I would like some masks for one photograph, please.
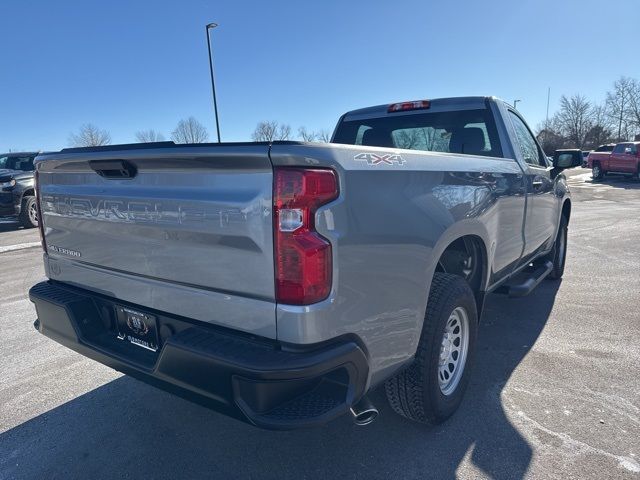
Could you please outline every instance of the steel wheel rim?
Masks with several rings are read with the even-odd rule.
[[[35,203],[32,203],[29,207],[29,216],[32,223],[36,223],[37,225],[38,219],[37,212],[37,208]]]
[[[593,176],[596,177],[596,178],[600,176],[600,170],[599,166],[594,166],[593,171]]]
[[[449,395],[453,393],[457,387],[463,375],[467,356],[469,340],[469,318],[466,309],[462,307],[456,307],[450,315],[446,323],[440,350],[438,370],[438,379],[441,392],[445,395]]]

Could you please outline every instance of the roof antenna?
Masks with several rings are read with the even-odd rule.
[[[218,143],[221,143],[219,123],[216,94],[213,65],[211,48],[210,35],[209,30],[217,27],[219,25],[213,22],[206,25],[206,31],[208,50],[209,61],[211,81],[213,97],[213,102],[216,125],[217,137]]]

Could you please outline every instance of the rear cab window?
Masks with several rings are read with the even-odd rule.
[[[493,115],[487,108],[477,109],[446,111],[431,111],[389,113],[385,116],[372,118],[350,120],[346,119],[338,125],[333,142],[345,144],[393,148],[499,157],[503,156]]]

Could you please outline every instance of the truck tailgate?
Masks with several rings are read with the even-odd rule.
[[[38,179],[44,228],[48,254],[47,273],[50,278],[72,284],[146,307],[275,338],[275,321],[272,210],[272,171],[267,145],[226,144],[218,146],[157,146],[120,149],[74,149],[38,157]]]

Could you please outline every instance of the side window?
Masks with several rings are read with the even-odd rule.
[[[624,153],[625,144],[617,144],[613,150],[612,154],[613,153],[615,154]]]
[[[523,158],[528,164],[546,167],[546,163],[542,157],[535,140],[525,123],[516,115],[510,111],[510,115],[517,138],[517,142],[520,148]]]
[[[13,168],[16,170],[26,171],[30,171],[34,170],[34,157],[14,157],[14,164]]]
[[[34,163],[35,157],[27,157],[25,162],[22,167],[23,170],[26,171],[32,171],[36,168],[34,168]]]

